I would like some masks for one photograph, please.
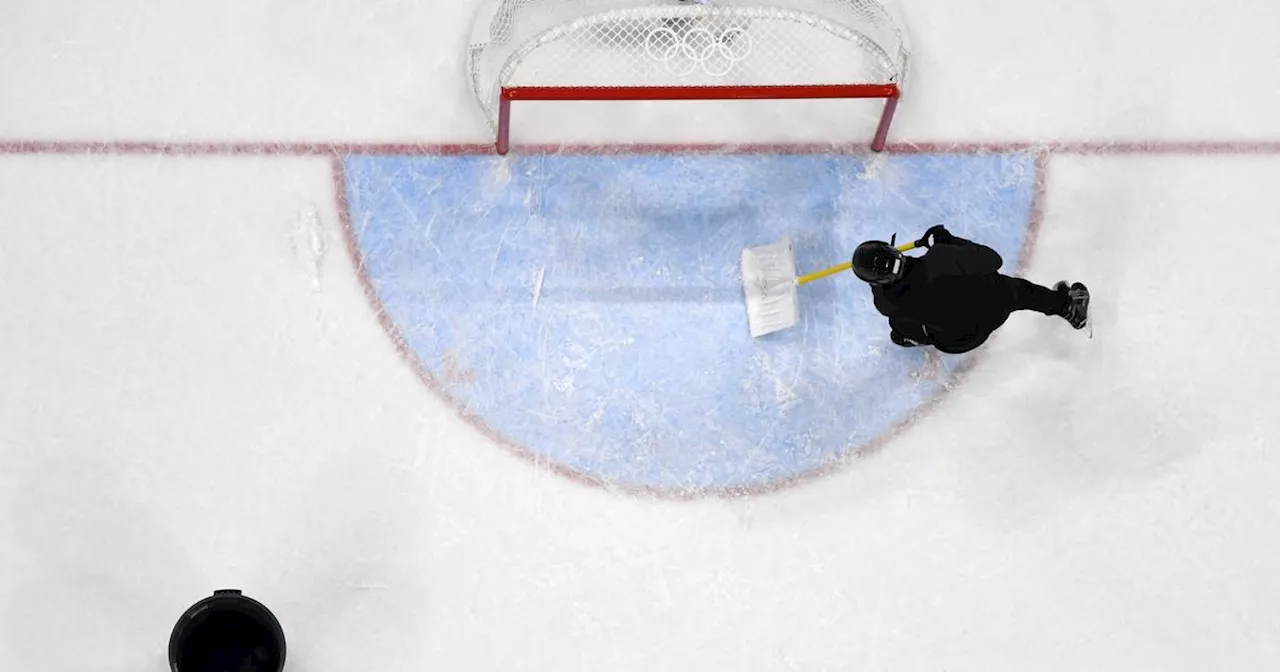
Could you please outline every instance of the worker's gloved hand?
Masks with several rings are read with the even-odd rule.
[[[951,241],[954,237],[943,225],[935,225],[927,230],[923,236],[914,243],[916,247],[920,247],[929,248],[938,243],[946,244]]]

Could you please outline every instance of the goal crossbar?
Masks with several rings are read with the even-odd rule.
[[[884,98],[885,102],[879,123],[871,144],[871,150],[878,152],[883,150],[901,92],[897,84],[816,84],[812,85],[712,85],[687,87],[683,86],[525,86],[505,87],[501,89],[498,114],[498,130],[495,147],[498,154],[507,154],[510,148],[511,106],[512,101],[632,101],[665,100],[862,99]]]

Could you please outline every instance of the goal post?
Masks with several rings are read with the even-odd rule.
[[[470,83],[495,137],[495,148],[500,155],[509,151],[513,101],[783,100],[788,99],[885,99],[870,147],[882,151],[910,65],[910,45],[905,26],[890,0],[491,0],[477,12],[467,59]]]

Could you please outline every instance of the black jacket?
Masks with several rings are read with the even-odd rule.
[[[1008,318],[1009,290],[998,272],[1003,262],[999,254],[989,247],[956,237],[949,237],[948,241],[936,243],[923,257],[905,259],[904,276],[892,285],[871,287],[876,309],[888,318],[892,328],[919,341],[931,344],[945,352],[967,352],[982,342]]]

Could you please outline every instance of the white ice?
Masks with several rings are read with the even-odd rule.
[[[328,156],[63,155],[29,151],[40,141],[311,142],[485,142],[488,132],[461,74],[472,2],[253,2],[18,0],[0,8],[0,499],[0,660],[6,670],[133,672],[165,669],[166,638],[180,611],[215,588],[236,587],[264,600],[285,623],[291,670],[984,670],[1273,670],[1280,667],[1280,474],[1274,260],[1280,155],[1273,150],[1053,156],[1049,166],[1044,225],[1029,273],[1040,280],[1087,276],[1097,296],[1095,339],[1019,317],[1001,332],[963,388],[914,428],[855,466],[798,488],[740,500],[648,501],[575,484],[495,448],[422,385],[372,315],[339,234]],[[1273,2],[990,0],[950,3],[903,0],[918,58],[893,134],[894,142],[1234,141],[1236,150],[1280,140],[1280,7]],[[862,103],[527,106],[516,141],[761,141],[866,138],[876,110]],[[638,125],[605,130],[617,113]]]

